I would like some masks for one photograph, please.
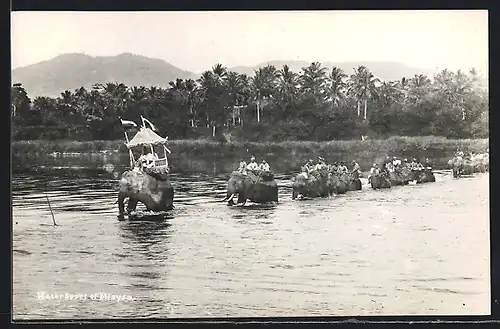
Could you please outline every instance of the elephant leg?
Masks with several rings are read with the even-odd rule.
[[[126,193],[120,192],[119,191],[118,199],[118,203],[119,213],[118,218],[121,220],[125,219],[124,218],[124,214],[125,210],[124,203],[126,197]]]
[[[292,195],[292,200],[295,200],[297,198],[298,194],[298,192],[294,189],[293,188]]]
[[[243,194],[245,193],[239,193],[238,196],[237,204],[242,206],[245,205],[247,199],[245,195]]]
[[[135,198],[131,197],[130,196],[127,206],[127,213],[132,213],[130,212],[135,211],[137,204],[139,200]]]

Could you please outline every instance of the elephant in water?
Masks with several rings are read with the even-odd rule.
[[[146,206],[147,210],[156,212],[172,210],[173,206],[174,191],[169,179],[161,179],[152,176],[142,171],[130,170],[123,173],[119,181],[118,203],[119,211],[119,219],[124,219],[124,202],[127,197],[129,198],[127,209],[128,213],[135,210],[138,202],[142,203]]]
[[[425,169],[416,170],[412,170],[414,180],[415,180],[417,184],[432,182],[436,181],[434,174],[431,168],[423,168]]]
[[[307,198],[326,197],[332,194],[334,191],[335,186],[338,181],[335,177],[326,171],[320,172],[315,172],[307,174],[305,173],[301,173],[296,176],[293,181],[292,192],[292,199],[307,197]]]
[[[410,171],[409,170],[405,168],[400,168],[402,169],[398,169],[389,172],[389,177],[391,185],[392,186],[397,186],[408,185],[410,180],[412,180],[410,175]]]
[[[358,173],[355,172],[353,173],[348,174],[349,180],[348,192],[349,191],[355,191],[362,190],[362,184],[360,179]]]
[[[452,168],[453,177],[456,178],[460,177],[462,175],[472,175],[474,171],[474,166],[471,160],[468,160],[461,157],[454,157],[454,158],[448,161],[448,165]]]
[[[475,172],[483,173],[489,170],[489,155],[486,153],[482,154],[478,154],[472,157],[471,160],[473,164],[474,168],[474,172]]]
[[[247,200],[257,203],[263,203],[278,202],[278,186],[274,179],[274,175],[271,173],[267,173],[255,175],[254,173],[249,172],[245,175],[235,170],[231,175],[231,176],[227,184],[227,197],[222,201],[227,201],[230,206],[234,205],[233,199],[236,194],[238,195],[237,203],[240,205],[244,205]]]
[[[337,194],[343,194],[352,189],[350,189],[353,182],[352,178],[349,174],[345,173],[331,173],[334,178],[334,185],[333,183],[334,188],[333,191]],[[352,187],[355,188],[356,186]]]
[[[370,184],[373,189],[386,188],[390,188],[391,186],[391,182],[390,178],[387,173],[381,173],[379,174],[370,176],[369,181]]]

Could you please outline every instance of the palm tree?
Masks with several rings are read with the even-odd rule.
[[[278,71],[278,82],[277,80],[278,91],[280,96],[281,106],[283,110],[283,120],[286,116],[286,111],[285,109],[295,103],[298,90],[298,74],[291,71],[288,65],[284,65],[282,69]]]
[[[324,100],[325,96],[324,93],[324,89],[326,81],[327,76],[326,75],[327,69],[321,66],[320,62],[312,62],[311,65],[302,69],[302,73],[300,77],[300,85],[302,92],[308,94],[313,95],[316,101],[320,100]]]
[[[328,93],[333,105],[338,105],[340,101],[344,99],[344,95],[345,89],[347,85],[344,79],[348,77],[343,71],[343,70],[337,67],[333,67],[328,77],[328,85],[327,87]]]
[[[225,87],[228,94],[229,100],[229,105],[232,111],[232,124],[235,125],[236,121],[236,116],[237,112],[235,109],[236,106],[242,105],[245,90],[247,81],[245,76],[231,71],[226,75],[225,80]],[[241,123],[241,119],[239,117],[240,121]]]
[[[253,97],[256,102],[256,108],[257,122],[260,122],[262,108],[272,97],[275,90],[278,73],[276,69],[273,65],[268,65],[255,71],[254,77],[251,79],[251,83],[250,87],[252,91]]]
[[[187,94],[187,103],[189,107],[190,119],[190,126],[195,128],[196,124],[196,119],[195,108],[199,102],[199,98],[198,87],[196,83],[197,82],[192,79],[187,79],[185,82],[185,90]]]
[[[365,66],[358,66],[358,68],[354,70],[356,72],[350,76],[351,84],[350,89],[352,94],[356,97],[357,103],[358,116],[360,116],[360,102],[363,101],[364,103],[364,120],[368,119],[367,118],[367,105],[368,99],[374,97],[376,94],[376,84],[381,81],[373,75]]]

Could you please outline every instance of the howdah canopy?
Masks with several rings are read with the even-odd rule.
[[[163,138],[150,129],[142,126],[135,136],[126,144],[128,148],[139,146],[161,145],[167,143],[167,138]]]

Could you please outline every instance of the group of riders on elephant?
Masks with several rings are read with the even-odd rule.
[[[292,193],[292,199],[297,199],[321,197],[326,197],[335,194],[343,194],[349,191],[361,190],[361,182],[359,178],[361,174],[358,164],[354,161],[352,163],[352,169],[348,170],[344,162],[340,162],[340,164],[336,162],[332,165],[327,165],[323,158],[319,157],[317,164],[314,164],[313,160],[309,160],[302,168],[302,172],[297,175],[293,180]]]
[[[249,200],[256,203],[265,203],[278,202],[278,186],[274,178],[274,174],[271,172],[269,164],[263,159],[260,165],[256,163],[254,155],[252,156],[250,161],[247,165],[245,161],[241,161],[238,170],[232,173],[227,184],[227,194],[223,201],[227,201],[228,205],[234,205],[234,198],[237,194],[237,205],[243,205]]]
[[[373,189],[388,188],[392,186],[400,186],[407,185],[413,181],[418,184],[431,182],[435,182],[435,177],[432,170],[432,165],[429,159],[425,159],[425,161],[421,162],[414,157],[410,163],[407,159],[401,160],[396,157],[390,159],[387,155],[380,168],[376,163],[372,166],[368,180]]]
[[[489,170],[489,156],[488,149],[485,153],[479,154],[468,153],[466,156],[463,151],[456,151],[454,158],[448,161],[448,165],[451,167],[454,178],[471,175],[474,173],[483,173]]]

